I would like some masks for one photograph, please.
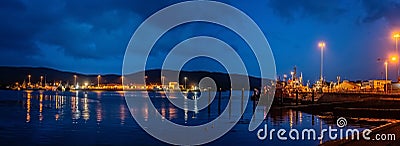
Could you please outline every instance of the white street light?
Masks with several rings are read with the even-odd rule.
[[[100,87],[100,81],[101,75],[98,75],[97,80],[98,78],[98,87]]]
[[[387,66],[388,64],[386,60],[385,62],[385,70],[386,74],[385,79],[385,89],[386,87],[385,92],[389,91],[387,89],[387,84],[388,86],[387,81]]]
[[[320,78],[322,84],[323,78],[323,52],[326,46],[325,42],[320,42],[319,41],[318,46],[321,50],[321,61],[320,74]]]
[[[29,73],[28,78],[28,83],[30,86],[31,82],[31,75]]]
[[[77,75],[74,75],[74,86],[78,85],[77,84]]]
[[[165,80],[165,76],[162,76],[161,78],[162,82],[161,85],[162,83],[161,87],[164,88]]]
[[[43,86],[43,76],[40,76],[41,82],[40,80],[40,85]]]
[[[184,86],[186,90],[187,88],[186,89],[187,84],[186,86],[187,80],[189,78],[185,77],[184,78],[185,86]]]

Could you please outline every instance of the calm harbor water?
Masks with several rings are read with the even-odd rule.
[[[0,144],[25,145],[31,144],[84,145],[158,145],[166,144],[147,134],[135,121],[131,115],[124,99],[124,94],[134,94],[138,96],[146,96],[144,92],[136,91],[122,91],[74,92],[26,91],[12,91],[0,90]],[[296,111],[288,109],[271,109],[264,123],[268,124],[268,128],[285,129],[288,131],[292,128],[300,129],[309,128],[313,128],[318,131],[329,126],[336,127],[336,121],[332,119],[320,118],[320,116],[308,114],[300,111]],[[277,139],[260,141],[257,137],[256,131],[248,132],[248,121],[252,114],[252,105],[250,101],[249,102],[242,121],[241,121],[225,135],[216,141],[209,143],[211,145],[232,144],[239,145],[289,145],[298,144],[317,145],[328,140],[325,136],[323,140],[291,141],[282,141]],[[205,123],[218,116],[218,106],[215,97],[211,107],[211,113],[208,114],[207,108],[202,110],[197,113],[193,112],[186,112],[173,106],[168,100],[163,93],[150,93],[150,97],[158,110],[164,117],[176,123],[188,125],[196,125]],[[360,129],[373,127],[372,126],[349,123],[346,128],[356,128]],[[222,93],[222,108],[226,108],[229,92]],[[144,114],[147,111],[143,109]],[[260,128],[265,127],[262,124]]]

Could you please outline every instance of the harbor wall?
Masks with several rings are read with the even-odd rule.
[[[400,94],[391,94],[373,93],[323,93],[323,95],[318,99],[317,103],[322,103],[339,102],[358,101],[378,100],[400,100]]]

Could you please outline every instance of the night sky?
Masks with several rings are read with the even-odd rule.
[[[268,40],[274,54],[278,76],[289,74],[295,64],[306,80],[315,81],[319,78],[320,60],[320,50],[317,45],[319,41],[324,40],[327,46],[324,55],[324,75],[327,80],[335,80],[337,75],[349,80],[382,78],[382,71],[384,74],[384,63],[376,60],[380,58],[384,59],[394,52],[395,44],[392,33],[400,30],[400,0],[340,0],[330,1],[308,0],[287,0],[235,1],[223,1],[241,10],[251,17],[261,28]],[[90,74],[95,73],[113,73],[120,74],[125,50],[130,38],[136,29],[147,17],[161,9],[178,1],[156,0],[129,0],[125,1],[115,0],[43,0],[1,0],[0,5],[0,35],[0,66],[21,66],[48,67],[66,71],[71,71]],[[169,49],[181,41],[194,36],[203,35],[218,37],[230,44],[240,54],[244,55],[244,60],[252,60],[251,56],[247,57],[246,52],[247,46],[240,38],[224,27],[202,23],[191,23],[175,28],[163,36],[156,44],[148,68],[156,68],[160,66],[158,58],[165,55]],[[206,70],[217,71],[221,70],[221,66],[206,59],[197,59],[184,68],[188,70]],[[394,63],[389,63],[389,77],[394,80],[396,72]],[[253,68],[250,62],[249,68]]]

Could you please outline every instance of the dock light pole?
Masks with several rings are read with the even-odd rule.
[[[283,81],[286,82],[287,75],[285,73],[283,76]]]
[[[121,76],[121,82],[122,88],[124,86],[123,81],[124,83],[124,76]]]
[[[76,86],[77,82],[77,75],[74,75],[74,86]]]
[[[31,85],[31,75],[29,73],[28,78],[28,84]]]
[[[396,46],[395,45],[396,52],[396,56],[399,56],[398,47],[398,41],[400,37],[400,34],[398,33],[397,33],[392,36],[395,38],[395,42]],[[398,78],[400,74],[399,65],[399,61],[397,60],[396,64],[397,62],[397,78]]]
[[[100,87],[100,81],[101,75],[98,75],[97,80],[98,78],[98,87]]]
[[[323,52],[325,48],[326,45],[325,42],[322,41],[318,43],[318,46],[321,50],[321,58],[320,73],[320,78],[322,84],[323,78]]]
[[[185,85],[184,86],[186,90],[187,88],[187,84],[186,86],[187,80],[189,78],[185,77],[184,76],[184,81]]]
[[[388,88],[387,85],[388,87],[387,81],[388,83],[388,62],[386,61],[384,62],[385,68],[385,91],[387,94]]]
[[[40,79],[40,85],[43,86],[43,76],[40,76],[41,81]]]
[[[165,76],[163,76],[162,75],[161,80],[162,84],[161,82],[162,86],[160,87],[164,88],[165,82]]]
[[[292,72],[294,71],[290,72],[291,76],[292,79],[290,80],[294,81],[294,72]]]

